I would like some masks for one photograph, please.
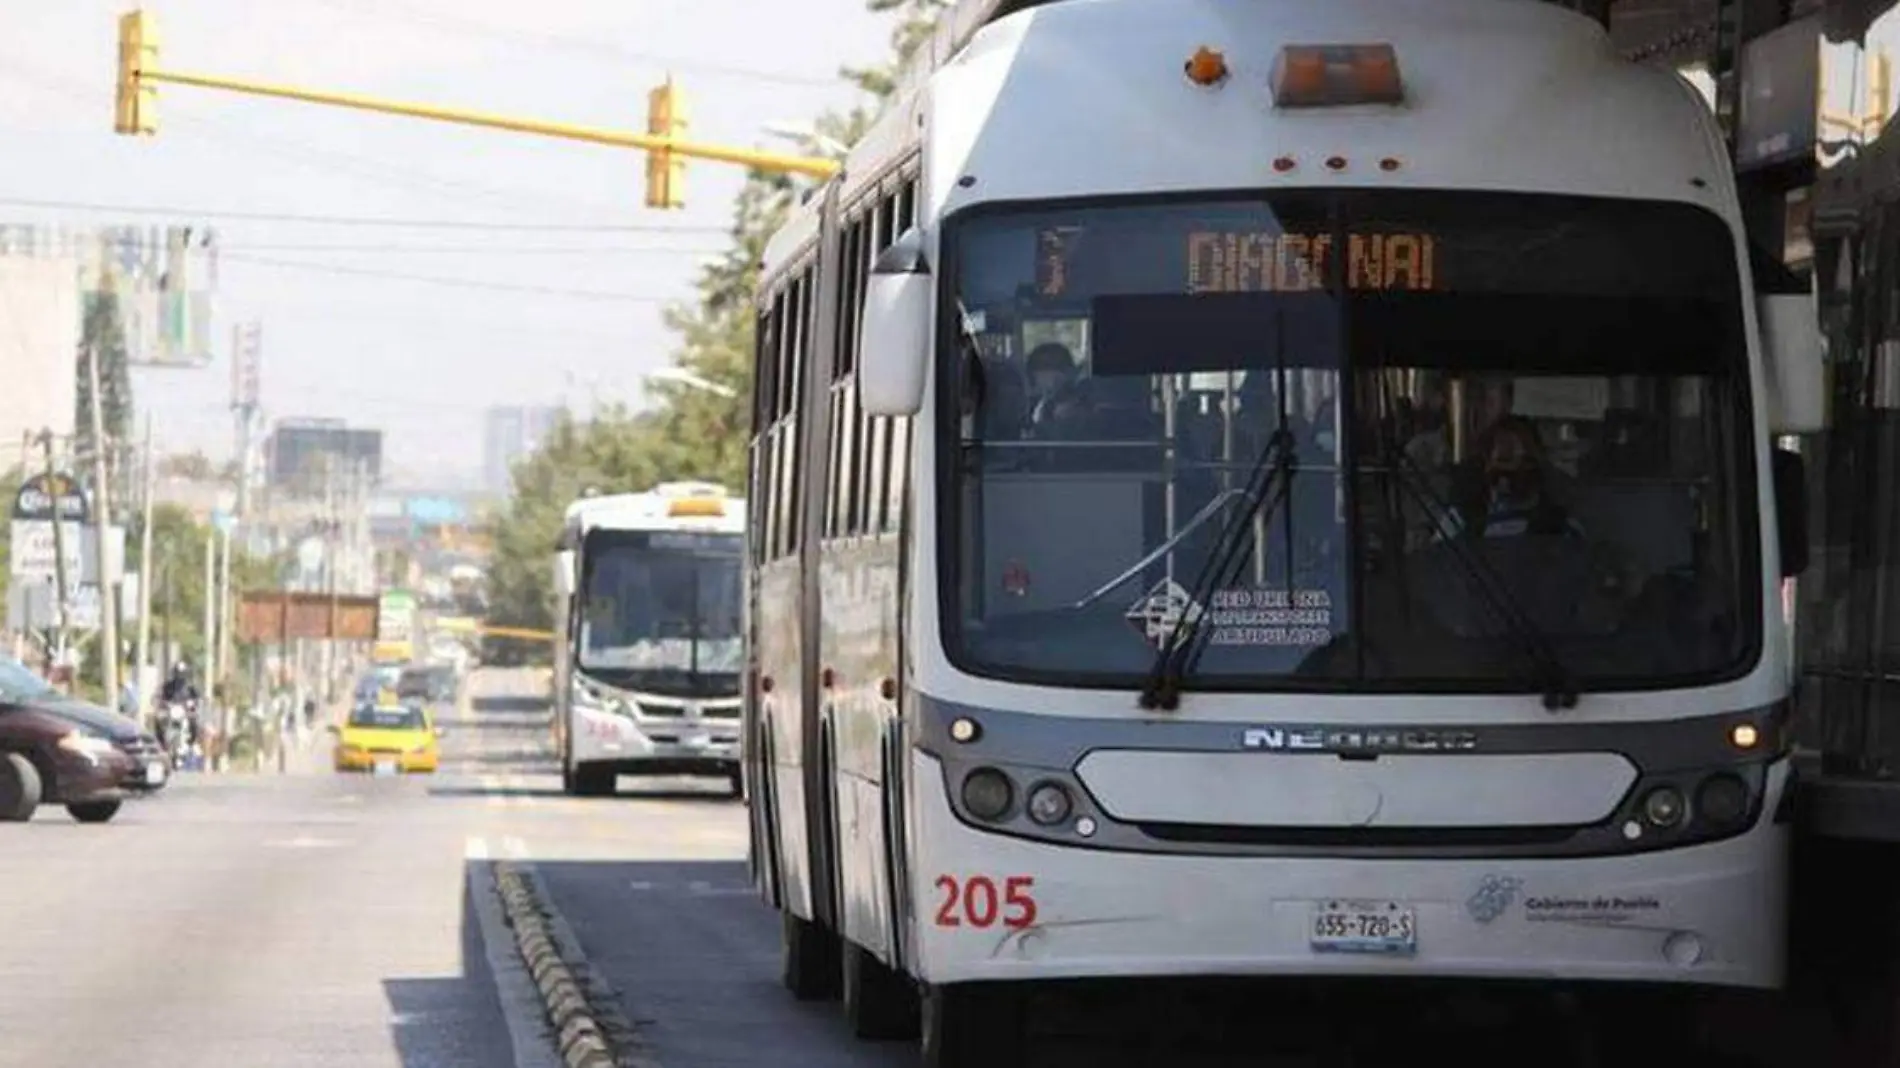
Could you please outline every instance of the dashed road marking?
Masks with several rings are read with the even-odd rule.
[[[335,839],[327,839],[301,835],[294,838],[270,840],[264,844],[269,847],[280,848],[310,849],[315,848],[335,848],[347,845],[346,841]]]

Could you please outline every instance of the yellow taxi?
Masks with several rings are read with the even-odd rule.
[[[434,773],[439,765],[439,739],[443,732],[424,708],[397,702],[384,693],[377,701],[359,704],[344,723],[330,728],[338,736],[333,760],[337,772],[368,771],[377,774]]]

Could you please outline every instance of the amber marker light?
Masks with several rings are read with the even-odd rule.
[[[1187,61],[1184,68],[1187,78],[1196,85],[1208,87],[1220,84],[1229,76],[1229,69],[1222,53],[1206,46],[1200,46]]]

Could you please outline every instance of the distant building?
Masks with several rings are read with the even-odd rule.
[[[7,255],[0,251],[0,317],[6,324],[0,331],[0,367],[5,369],[5,386],[0,388],[0,472],[23,461],[26,438],[49,428],[56,436],[69,437],[74,432],[77,397],[76,355],[81,337],[80,293],[75,259],[68,257]]]
[[[511,470],[517,461],[535,451],[551,432],[559,419],[562,411],[559,407],[494,407],[486,412],[484,440],[484,488],[490,493],[505,497],[511,493]]]
[[[340,493],[347,493],[354,471],[360,470],[371,489],[381,482],[383,463],[383,431],[349,427],[342,420],[286,419],[277,422],[265,444],[267,483],[274,492],[293,497],[321,497],[327,484]]]

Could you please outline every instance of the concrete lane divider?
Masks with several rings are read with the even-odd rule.
[[[659,1068],[618,1008],[618,997],[588,964],[575,936],[552,906],[545,887],[531,865],[499,860],[494,867],[495,884],[506,922],[512,930],[516,948],[539,993],[545,1015],[565,1068]]]

